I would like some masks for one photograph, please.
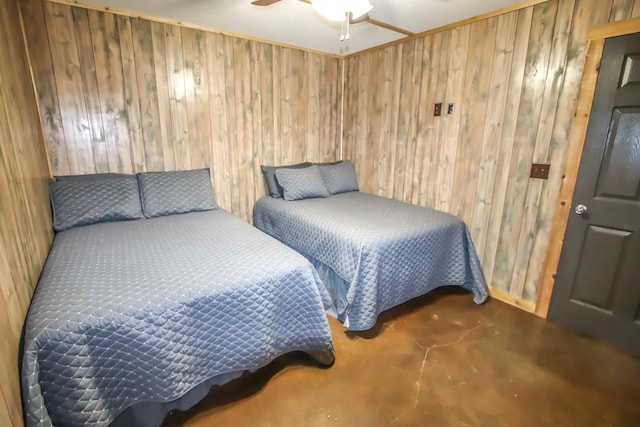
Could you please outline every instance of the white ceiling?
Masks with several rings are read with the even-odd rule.
[[[351,40],[340,42],[340,24],[327,21],[314,11],[310,5],[299,0],[283,0],[270,6],[262,7],[252,5],[250,0],[86,0],[82,3],[109,7],[115,10],[187,23],[237,35],[343,56],[400,39],[407,35],[366,22],[351,26]],[[371,18],[414,33],[419,33],[522,2],[522,0],[370,0],[373,8],[369,14]]]

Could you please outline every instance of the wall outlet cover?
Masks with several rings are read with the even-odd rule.
[[[543,179],[548,179],[550,164],[538,164],[534,163],[531,167],[530,177],[532,178]]]

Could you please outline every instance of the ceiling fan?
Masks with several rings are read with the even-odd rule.
[[[281,2],[283,0],[255,0],[250,3],[257,6],[269,6],[273,4]],[[359,23],[364,22],[370,19],[368,13],[365,14],[353,20],[351,13],[349,19],[350,24],[355,24]],[[311,4],[311,0],[297,0],[304,3]]]
[[[353,18],[351,13],[349,13],[349,24],[356,24],[360,23],[365,22],[397,32],[404,34],[408,36],[412,36],[415,34],[406,30],[386,23],[372,18],[366,13],[354,19]],[[269,6],[282,1],[283,0],[255,0],[250,3],[256,6]],[[308,4],[312,4],[311,0],[297,0]]]

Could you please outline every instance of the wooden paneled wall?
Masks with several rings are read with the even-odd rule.
[[[565,142],[570,129],[586,52],[586,33],[589,26],[640,15],[640,0],[554,0],[419,38],[411,41],[343,60],[191,29],[39,0],[23,0],[23,12],[29,24],[27,40],[32,61],[52,173],[130,172],[211,167],[219,205],[249,221],[253,202],[265,192],[259,164],[280,164],[304,160],[327,161],[343,157],[355,160],[363,190],[444,210],[460,215],[469,225],[490,286],[510,301],[532,310],[538,293],[551,223],[567,153]],[[548,181],[528,178],[531,162],[552,163]],[[444,115],[433,118],[433,103],[444,102]],[[344,107],[342,112],[342,66],[346,68]],[[446,115],[446,104],[454,103],[454,114]]]
[[[587,47],[587,29],[594,25],[640,15],[640,0],[553,0],[544,3],[348,59],[346,66],[344,133],[344,158],[354,158],[363,190],[451,212],[463,218],[469,226],[488,281],[493,289],[504,298],[531,310],[536,300],[549,238],[549,234],[567,155],[566,141],[573,118]],[[551,163],[550,175],[547,181],[529,178],[531,163]],[[443,116],[433,117],[435,102],[443,102]],[[454,103],[454,114],[446,115],[447,103]]]
[[[34,71],[53,175],[105,172],[135,172],[211,167],[218,204],[249,221],[254,201],[265,193],[259,164],[284,164],[301,161],[330,161],[339,157],[342,61],[338,59],[192,29],[38,0],[24,0],[23,12],[29,24],[27,40]]]
[[[355,161],[363,190],[452,212],[468,222],[490,285],[521,305],[530,306],[537,296],[553,213],[567,155],[566,141],[572,121],[586,50],[586,32],[590,26],[640,15],[640,0],[555,0],[432,35],[346,60],[344,116],[342,112],[342,60],[206,32],[38,0],[21,0],[44,132],[43,139],[15,0],[0,1],[0,214],[0,425],[22,425],[17,353],[24,316],[52,240],[51,217],[47,193],[48,172],[57,175],[102,172],[132,172],[210,167],[219,204],[248,221],[254,201],[265,192],[258,165],[351,158]],[[551,163],[551,174],[547,182],[528,178],[531,162]],[[433,103],[444,102],[443,116],[433,117]],[[455,103],[453,115],[446,115],[447,103]]]
[[[18,367],[18,347],[25,315],[38,278],[52,241],[51,217],[48,194],[49,173],[36,102],[26,55],[16,0],[0,0],[0,95],[0,426],[22,426],[22,417]]]

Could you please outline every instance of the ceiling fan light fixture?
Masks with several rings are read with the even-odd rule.
[[[312,7],[325,18],[331,21],[340,22],[347,20],[348,14],[351,13],[351,18],[356,19],[368,13],[373,7],[369,1],[370,0],[312,0]]]

